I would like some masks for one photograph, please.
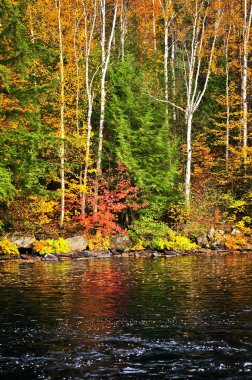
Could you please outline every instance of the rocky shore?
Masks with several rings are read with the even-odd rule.
[[[44,255],[24,253],[19,256],[12,256],[8,255],[0,256],[0,262],[3,261],[35,262],[57,262],[69,260],[75,261],[77,260],[100,259],[132,258],[149,258],[153,259],[160,258],[165,258],[167,259],[175,257],[193,255],[209,255],[216,254],[220,255],[238,253],[252,252],[251,248],[245,248],[238,250],[229,250],[225,249],[219,250],[203,249],[199,249],[192,251],[187,251],[183,252],[179,251],[160,251],[148,250],[138,251],[122,252],[114,250],[97,250],[91,251],[87,250],[65,254],[48,254]]]
[[[241,238],[239,230],[233,230],[228,236],[223,233],[217,232],[212,228],[208,233],[203,236],[198,237],[197,242],[196,249],[187,250],[157,249],[150,248],[142,249],[132,249],[132,243],[128,235],[119,235],[114,237],[110,242],[111,246],[106,249],[98,249],[90,248],[89,243],[83,236],[74,236],[66,239],[52,240],[53,243],[63,242],[63,246],[57,245],[58,250],[47,252],[40,252],[35,249],[38,244],[41,245],[44,241],[38,240],[32,235],[29,236],[14,234],[5,237],[9,243],[15,246],[16,254],[4,254],[3,251],[0,255],[0,261],[15,260],[26,262],[56,262],[66,260],[108,259],[117,258],[160,258],[158,257],[168,258],[191,255],[200,255],[223,254],[248,252],[252,252],[252,248],[251,244],[244,244],[245,241]],[[67,250],[63,251],[61,247],[65,248],[65,244],[67,244]],[[223,235],[225,239],[220,239]],[[242,243],[239,246],[239,241]]]

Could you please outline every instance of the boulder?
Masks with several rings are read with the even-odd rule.
[[[125,251],[126,248],[129,248],[131,243],[130,238],[128,235],[116,235],[111,241],[111,248],[117,251],[121,252]]]
[[[223,241],[216,239],[218,240],[213,241],[210,246],[211,249],[214,250],[221,250],[225,249],[225,243],[224,245]]]
[[[43,257],[43,261],[58,261],[58,257],[52,254],[47,254]]]
[[[70,252],[81,251],[82,251],[86,250],[88,243],[86,239],[82,236],[76,236],[66,239],[69,245]]]
[[[198,245],[203,248],[207,247],[208,245],[208,239],[206,234],[203,235],[198,237],[197,238],[197,245]]]
[[[18,248],[24,249],[28,249],[32,248],[32,244],[36,241],[35,236],[31,235],[14,235],[16,234],[9,236],[6,237],[13,243],[16,244]]]
[[[207,234],[207,238],[211,241],[213,240],[216,234],[216,231],[214,227],[211,227]]]

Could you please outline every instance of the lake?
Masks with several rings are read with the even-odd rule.
[[[42,379],[46,380],[85,379],[252,379],[252,254],[239,254],[188,256],[166,258],[119,258],[99,260],[95,259],[50,263],[0,262],[0,380],[21,380]]]

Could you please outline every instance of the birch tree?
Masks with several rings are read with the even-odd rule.
[[[126,0],[121,0],[120,7],[120,32],[121,50],[121,58],[123,62],[125,58],[125,40],[127,29],[127,4]]]
[[[117,18],[118,0],[115,1],[112,24],[109,34],[109,36],[107,36],[106,28],[107,24],[106,11],[107,0],[100,0],[101,24],[101,53],[102,57],[101,82],[100,107],[100,122],[99,127],[98,150],[98,154],[96,170],[96,179],[95,190],[94,195],[96,200],[98,193],[98,180],[101,173],[102,152],[103,148],[103,136],[105,115],[106,95],[106,77],[109,64],[110,60],[112,44],[115,31],[116,21]],[[95,200],[94,205],[94,212],[97,212],[97,203]]]
[[[92,123],[93,101],[94,97],[93,90],[93,83],[97,70],[90,74],[90,59],[91,51],[93,43],[95,27],[97,18],[97,2],[98,1],[94,0],[92,7],[92,9],[87,9],[85,2],[83,1],[84,28],[84,40],[85,62],[85,81],[86,93],[88,102],[87,117],[87,132],[86,145],[85,164],[83,178],[83,189],[81,193],[81,213],[84,215],[86,207],[86,198],[87,186],[88,174],[90,158],[91,134],[92,130]]]
[[[64,68],[63,45],[62,34],[61,11],[61,0],[56,0],[55,2],[57,10],[58,20],[59,51],[60,65],[60,136],[61,140],[60,153],[60,168],[61,190],[61,199],[60,222],[60,227],[62,228],[64,224],[65,212],[65,124],[64,126],[65,118],[65,91]]]
[[[247,96],[248,74],[248,61],[249,45],[250,33],[252,14],[252,3],[248,0],[243,0],[243,57],[242,80],[242,112],[243,134],[243,156],[245,172],[246,172],[247,160],[248,135],[248,103]]]
[[[225,55],[226,65],[225,69],[226,77],[226,152],[225,157],[226,167],[226,171],[228,171],[229,165],[229,153],[230,125],[230,93],[229,89],[230,81],[230,75],[229,54],[229,41],[231,30],[231,26],[229,26],[229,28],[227,36],[225,43]]]
[[[162,0],[164,1],[159,0],[161,8],[162,8],[164,23],[164,85],[165,99],[168,103],[169,97],[169,80],[168,75],[169,45],[169,27],[173,17],[172,0]],[[166,121],[168,124],[168,105],[167,103],[166,112]]]
[[[212,40],[209,50],[205,57],[206,67],[203,63],[203,51],[205,47],[206,39],[210,39],[206,31],[210,7],[208,2],[196,0],[194,6],[194,12],[192,16],[193,26],[192,24],[191,39],[189,44],[184,43],[184,47],[186,54],[184,62],[184,77],[186,89],[186,97],[185,120],[187,133],[186,146],[186,155],[185,192],[185,202],[187,207],[190,207],[191,189],[191,175],[192,153],[192,128],[193,116],[199,107],[206,92],[211,71],[214,52],[221,16],[221,10],[220,8],[215,11],[215,17]],[[203,87],[200,86],[200,77],[203,78]]]

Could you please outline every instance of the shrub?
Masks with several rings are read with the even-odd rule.
[[[131,226],[131,228],[129,234],[133,242],[139,240],[137,239],[141,239],[143,242],[144,240],[144,245],[151,245],[151,243],[154,239],[156,241],[160,239],[166,239],[166,238],[174,236],[175,234],[165,223],[156,221],[151,218],[146,217],[141,219],[134,222]]]
[[[0,241],[0,255],[4,255],[17,256],[19,255],[19,252],[17,246],[11,242],[7,239],[2,239],[4,240]]]
[[[52,239],[37,241],[33,244],[33,250],[37,253],[41,254],[42,255],[48,254],[52,254],[69,253],[70,251],[68,242],[64,239],[60,238],[56,240]]]
[[[33,249],[35,252],[40,254],[43,255],[47,254],[52,253],[52,247],[49,241],[47,240],[40,240],[42,241],[37,241],[33,243]]]
[[[125,252],[134,251],[143,251],[146,247],[145,248],[144,243],[141,239],[137,239],[131,247],[126,248]]]
[[[166,223],[156,221],[150,218],[142,218],[142,219],[133,223],[131,227],[130,235],[133,242],[132,251],[139,241],[141,242],[141,249],[148,247],[158,250],[170,249],[171,250],[186,251],[196,249],[197,245],[193,243],[186,237],[178,235],[165,224]]]
[[[237,235],[230,235],[232,234],[224,235],[221,239],[228,250],[235,250],[245,247],[249,244],[248,239],[241,233]]]
[[[110,245],[110,237],[108,236],[105,237],[101,235],[103,234],[97,233],[96,235],[88,237],[88,245],[90,250],[105,250],[109,249]]]
[[[151,248],[158,250],[162,250],[168,247],[170,242],[169,243],[167,239],[160,238],[161,237],[157,238],[154,238],[151,242]]]
[[[174,237],[174,239],[167,244],[166,248],[177,251],[188,251],[193,250],[197,248],[197,246],[196,244],[191,242],[188,238],[183,236],[178,235]]]

